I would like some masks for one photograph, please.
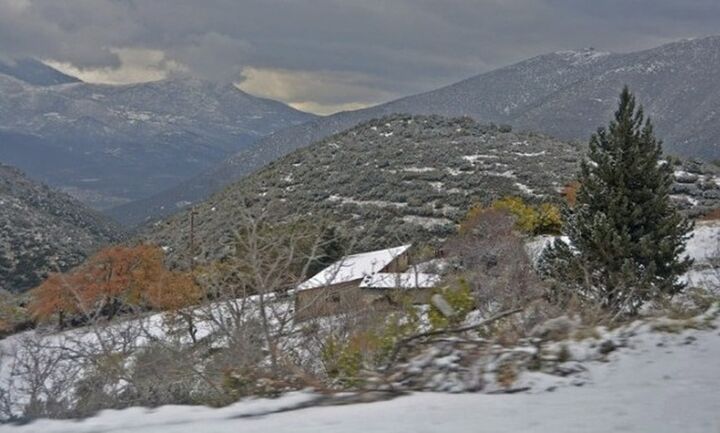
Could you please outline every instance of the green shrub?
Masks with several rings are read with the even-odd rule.
[[[532,206],[528,205],[519,197],[506,197],[496,201],[492,204],[492,208],[499,210],[504,210],[510,213],[516,217],[516,224],[517,228],[524,232],[534,234],[537,226],[539,217],[537,211]]]
[[[357,338],[353,337],[346,341],[342,341],[331,335],[326,341],[321,353],[322,360],[326,373],[328,377],[335,380],[338,384],[349,387],[356,386],[359,382],[359,374],[363,364],[363,355]]]
[[[547,203],[543,203],[535,208],[537,215],[536,225],[533,231],[534,234],[560,234],[562,227],[562,216],[560,210],[557,206]]]
[[[344,387],[355,387],[361,384],[360,372],[364,369],[374,369],[386,364],[396,345],[401,339],[417,333],[419,318],[409,299],[403,297],[402,299],[394,299],[394,302],[404,306],[402,311],[392,314],[383,322],[376,326],[358,331],[343,339],[333,335],[327,338],[321,352],[321,357],[326,373],[335,383]]]
[[[431,304],[429,312],[429,320],[433,329],[440,329],[458,325],[464,321],[468,313],[474,308],[475,304],[470,286],[465,279],[460,279],[455,287],[446,287],[437,289],[433,292],[433,296],[437,294],[441,295],[453,309],[455,313],[452,317],[447,317],[441,313],[437,307]]]
[[[27,310],[23,305],[23,297],[20,295],[14,295],[4,290],[0,289],[0,338],[7,335],[20,331],[27,328],[32,324],[32,320]]]

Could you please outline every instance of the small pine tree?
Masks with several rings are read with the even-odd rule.
[[[570,241],[570,245],[558,240],[545,252],[540,268],[581,300],[596,302],[608,309],[635,314],[644,302],[665,295],[673,296],[685,287],[678,279],[692,264],[688,257],[680,258],[693,225],[672,206],[669,197],[674,172],[669,161],[663,158],[661,142],[655,138],[652,123],[644,118],[642,107],[636,108],[635,98],[625,86],[620,97],[619,107],[608,127],[599,129],[590,140],[588,157],[581,164],[576,202],[572,209],[567,209],[564,230]]]

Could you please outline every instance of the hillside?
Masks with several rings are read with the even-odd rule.
[[[363,110],[341,113],[277,132],[189,181],[142,201],[111,210],[111,214],[120,220],[139,223],[156,216],[168,215],[177,209],[175,203],[198,202],[223,186],[251,173],[270,162],[299,148],[365,121],[392,113],[433,114],[448,116],[469,116],[482,123],[511,124],[516,130],[541,132],[562,139],[586,141],[596,128],[605,124],[615,108],[617,96],[624,84],[628,84],[654,120],[658,136],[664,139],[667,152],[687,157],[700,157],[711,161],[720,157],[720,82],[716,72],[720,67],[720,35],[701,39],[682,41],[639,52],[616,54],[592,50],[555,52],[482,74],[440,89]]]
[[[315,117],[291,108],[281,103],[248,95],[230,84],[224,85],[188,78],[177,78],[147,83],[120,86],[74,83],[49,86],[32,85],[0,71],[0,161],[19,167],[30,175],[67,192],[94,208],[103,209],[148,196],[173,186],[211,167],[260,138],[277,130],[302,123]]]
[[[0,73],[17,79],[32,85],[45,86],[81,82],[78,78],[67,75],[37,60],[30,58],[25,58],[12,61],[4,61],[0,60]]]
[[[439,90],[401,100],[391,104],[392,111],[464,115],[499,123],[508,123],[521,130],[540,131],[559,138],[586,140],[591,132],[610,118],[616,107],[617,96],[625,83],[630,87],[655,123],[657,135],[665,141],[666,151],[685,157],[701,157],[711,160],[720,157],[720,131],[718,127],[720,100],[719,81],[715,72],[720,66],[720,35],[701,39],[686,40],[639,52],[619,54],[591,50],[579,51],[562,51],[534,58],[502,69],[478,76]]]
[[[695,281],[699,290],[678,298],[671,314],[651,307],[646,314],[611,326],[584,323],[564,315],[540,322],[524,339],[500,340],[504,327],[462,334],[424,340],[386,369],[382,363],[360,372],[360,386],[339,388],[333,384],[316,393],[308,389],[308,382],[297,385],[283,381],[278,393],[265,382],[242,400],[235,395],[221,407],[205,403],[202,386],[215,371],[210,346],[215,354],[229,350],[226,335],[252,335],[259,331],[252,324],[262,306],[259,295],[243,298],[236,316],[244,319],[239,328],[231,327],[228,310],[234,301],[213,302],[186,310],[196,316],[197,343],[185,337],[171,314],[157,312],[93,326],[51,332],[31,330],[0,339],[0,384],[9,397],[0,420],[12,419],[8,428],[31,432],[168,431],[189,432],[212,425],[214,431],[298,431],[298,420],[307,431],[424,431],[419,426],[442,425],[444,431],[467,432],[470,425],[494,425],[493,431],[572,431],[605,432],[609,425],[623,431],[681,431],[704,432],[719,424],[717,395],[720,390],[720,370],[715,367],[720,350],[717,328],[720,323],[720,305],[707,296],[718,293],[716,252],[720,224],[713,222],[698,224],[686,251],[695,261],[694,267],[716,277]],[[346,326],[360,327],[364,325],[343,315],[306,321],[286,321],[293,312],[293,298],[277,297],[270,301],[270,326],[279,330],[288,363],[299,363],[301,371],[310,371],[308,364],[323,362],[323,336],[342,332]],[[76,406],[61,406],[60,412],[27,415],[33,381],[39,376],[57,378],[60,385],[49,390],[35,391],[39,402],[72,401]],[[86,367],[109,347],[118,349],[112,353],[122,360],[99,386],[77,391],[75,386],[99,375]],[[262,342],[252,338],[231,352],[220,374],[225,379],[227,370],[262,350]],[[426,406],[430,417],[415,423],[402,413]],[[503,360],[514,366],[511,386],[501,381]],[[486,316],[478,309],[465,318],[464,324],[479,324]],[[391,315],[384,308],[379,316],[372,316],[376,323]],[[694,310],[692,297],[707,306]],[[95,399],[68,398],[76,392]],[[192,399],[181,399],[188,388],[193,391]],[[133,392],[139,384],[152,384],[138,389],[150,396]],[[171,346],[166,356],[151,355]],[[266,366],[265,357],[259,355],[254,361]],[[426,309],[417,307],[423,324]],[[477,407],[488,412],[477,416]],[[537,320],[532,312],[527,320]],[[309,388],[317,390],[317,380]]]
[[[78,264],[90,253],[103,244],[120,240],[123,234],[115,224],[66,195],[55,191],[44,185],[31,181],[15,168],[0,164],[0,288],[10,291],[21,291],[32,287],[37,284],[50,272],[65,270]]]
[[[240,181],[195,207],[195,241],[200,260],[216,260],[224,254],[224,246],[231,237],[240,210],[248,204],[256,209],[267,209],[277,221],[287,215],[305,215],[314,221],[325,218],[344,228],[345,235],[358,238],[358,250],[392,245],[407,241],[436,240],[447,236],[473,203],[487,202],[510,195],[522,196],[529,201],[557,201],[562,188],[575,175],[582,148],[538,134],[517,133],[493,126],[483,126],[468,118],[446,118],[438,116],[410,116],[396,115],[368,122],[299,150],[269,165],[265,169]],[[676,200],[690,212],[701,212],[717,206],[720,189],[714,176],[717,170],[709,166],[690,164],[691,173],[678,167],[679,183],[675,186]],[[189,219],[186,211],[152,226],[147,238],[171,249],[176,259],[183,256],[189,242]]]

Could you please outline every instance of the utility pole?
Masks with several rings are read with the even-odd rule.
[[[189,247],[190,257],[190,267],[191,271],[194,271],[195,263],[195,259],[194,236],[194,226],[195,214],[196,212],[194,206],[190,212],[190,240],[189,238],[190,243]]]

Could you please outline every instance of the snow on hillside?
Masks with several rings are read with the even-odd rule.
[[[301,112],[281,103],[249,95],[230,84],[222,84],[186,77],[178,77],[152,82],[123,85],[108,85],[80,83],[34,86],[3,75],[3,67],[0,63],[0,159],[22,169],[32,176],[66,192],[96,209],[105,209],[152,195],[213,167],[230,155],[249,148],[258,139],[281,129],[316,119],[313,115]],[[50,67],[43,82],[54,80]]]
[[[698,223],[693,232],[693,237],[687,241],[687,254],[695,259],[696,264],[706,264],[709,260],[720,256],[720,226],[716,222]]]
[[[720,256],[720,223],[716,221],[702,221],[697,222],[691,236],[688,240],[685,253],[694,260],[694,267],[682,278],[693,285],[706,286],[710,283],[720,282],[720,272],[717,268],[717,260]],[[539,236],[526,245],[526,249],[531,258],[536,261],[539,259],[544,249],[554,241],[556,236]],[[564,242],[569,243],[568,237],[561,237]]]
[[[424,432],[463,433],[471,431],[506,432],[599,432],[617,431],[640,432],[720,432],[720,369],[717,361],[720,357],[720,334],[717,329],[700,331],[690,330],[676,334],[641,332],[634,339],[634,347],[611,355],[609,363],[596,362],[587,365],[591,382],[581,387],[562,387],[553,392],[507,395],[418,393],[388,401],[353,405],[308,408],[295,411],[288,409],[310,403],[316,396],[310,393],[292,393],[276,400],[248,400],[220,409],[201,407],[167,406],[156,409],[133,408],[120,411],[104,411],[95,417],[80,421],[37,421],[26,425],[0,427],[0,431],[23,433],[143,432],[194,433],[199,429],[210,432],[337,433],[348,432]]]

